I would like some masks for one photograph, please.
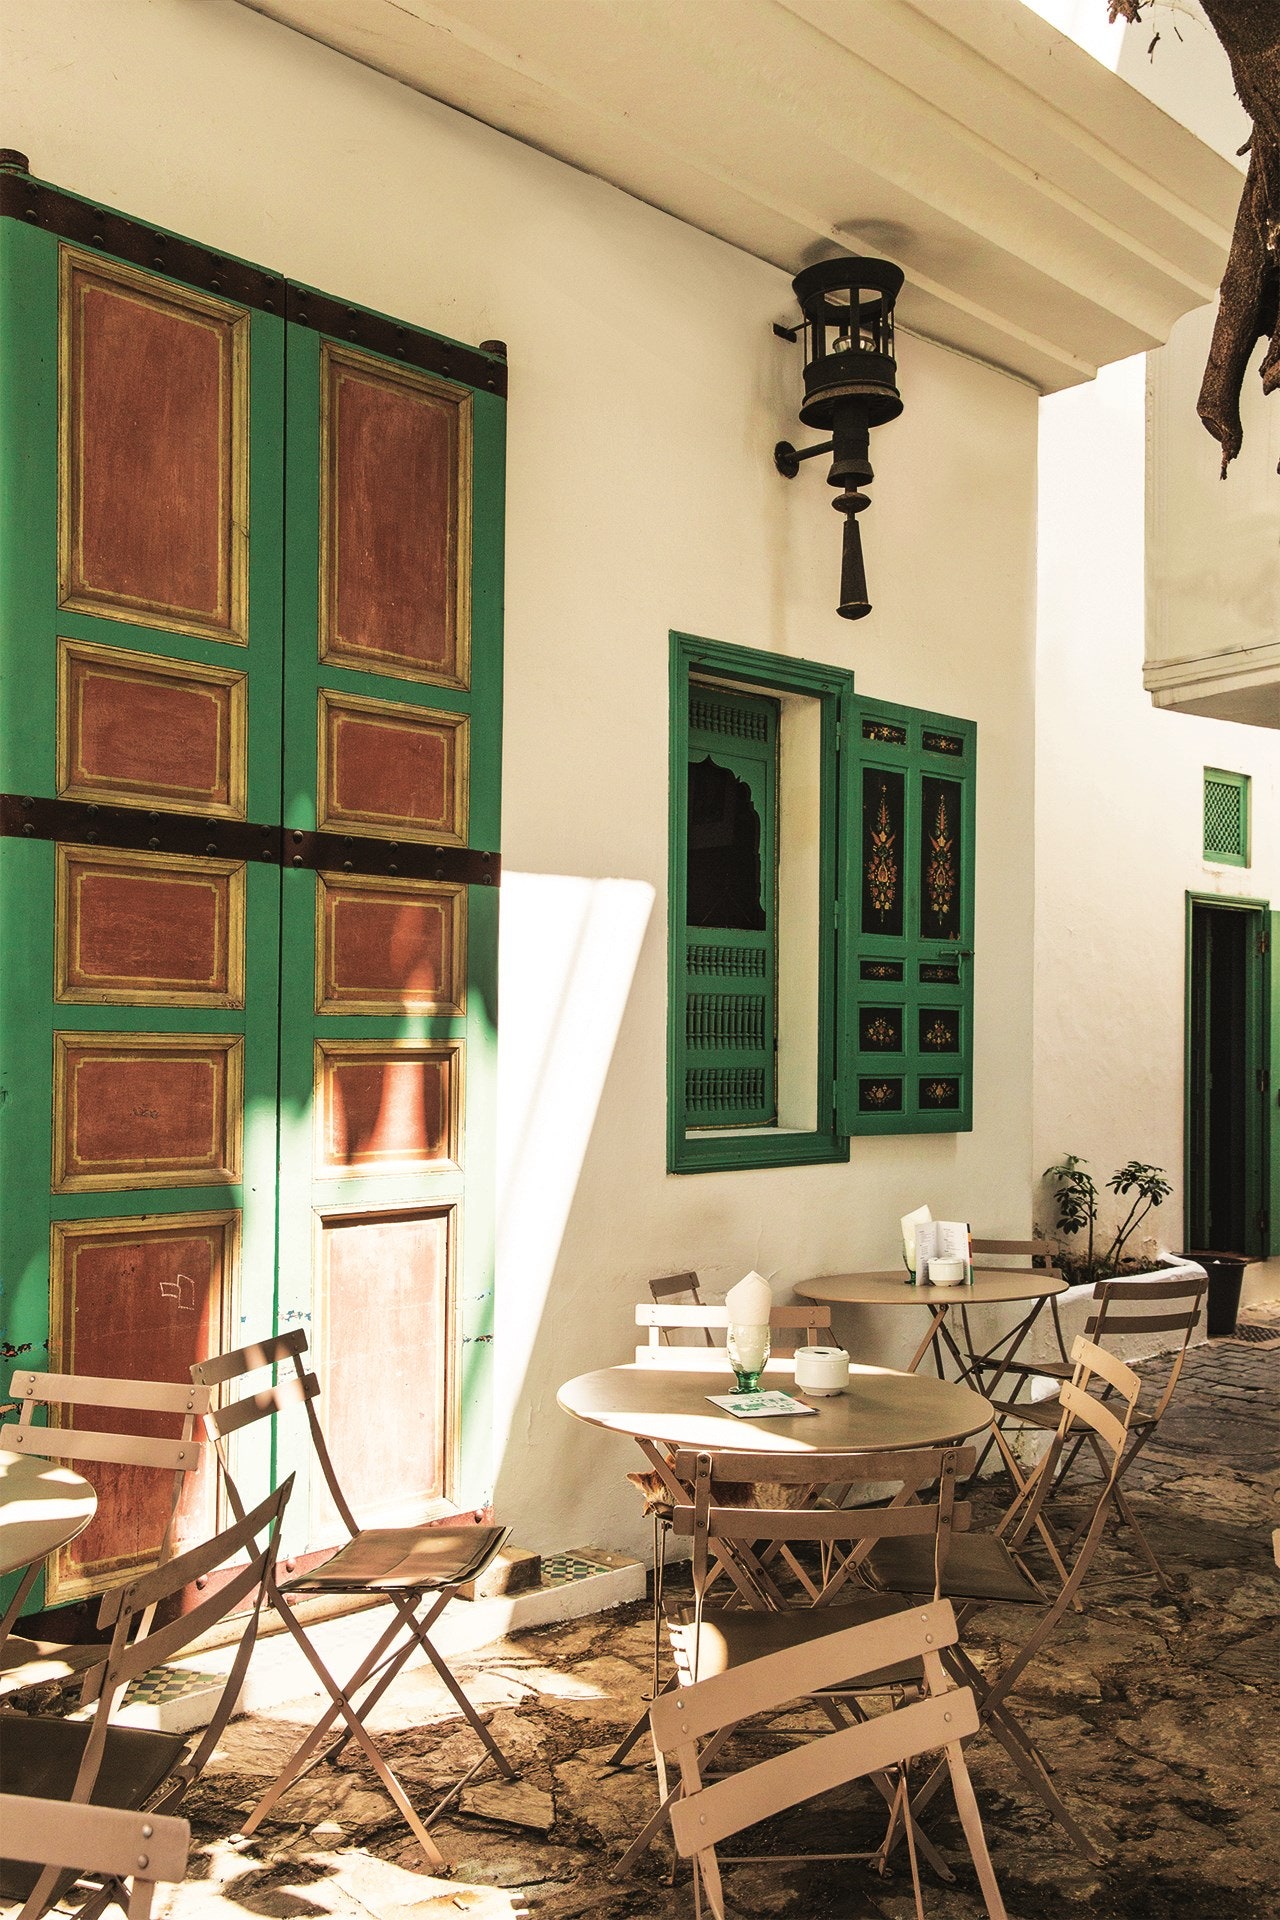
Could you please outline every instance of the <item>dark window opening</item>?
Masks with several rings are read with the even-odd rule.
[[[691,927],[763,931],[767,925],[762,895],[761,852],[761,822],[748,785],[709,756],[690,763],[688,777],[687,900],[686,923]]]

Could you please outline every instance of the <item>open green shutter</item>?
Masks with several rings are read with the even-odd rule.
[[[673,910],[683,918],[683,1021],[679,1023],[685,1126],[693,1129],[772,1125],[777,1113],[775,1060],[778,710],[775,701],[693,681],[689,689],[684,872]]]
[[[844,842],[841,889],[843,926],[840,1058],[836,1092],[837,1124],[847,1134],[967,1131],[972,1127],[973,996],[974,792],[976,729],[971,722],[857,697],[852,704],[850,740],[845,753]]]

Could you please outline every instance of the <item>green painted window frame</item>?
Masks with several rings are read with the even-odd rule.
[[[691,680],[712,680],[729,688],[768,696],[807,695],[820,701],[819,839],[818,872],[820,925],[837,930],[838,900],[841,731],[854,691],[850,671],[672,631],[670,658],[670,701],[668,1019],[668,1170],[675,1174],[846,1161],[849,1141],[836,1130],[834,1108],[837,1032],[836,988],[839,938],[820,941],[816,1057],[820,1123],[825,1112],[828,1123],[806,1132],[764,1127],[741,1133],[689,1133],[684,1104],[686,979],[684,906],[687,896],[686,840],[689,738],[689,690]]]
[[[966,1132],[973,1126],[976,724],[956,717],[860,697],[851,702],[844,761],[842,896],[843,920],[837,1124],[851,1136]],[[864,776],[881,770],[902,780],[902,812],[894,818],[899,839],[890,876],[899,891],[900,932],[864,929]],[[958,821],[950,822],[958,859],[956,931],[951,937],[924,933],[921,895],[926,781],[939,796],[943,785],[958,789]],[[934,1052],[927,1042],[926,1017],[950,1029],[956,1044]],[[879,1015],[886,1027],[883,1051],[868,1049],[863,1019]],[[869,1109],[867,1099],[882,1089],[893,1103]],[[931,1088],[945,1089],[946,1104],[929,1105]]]
[[[1203,857],[1208,864],[1248,868],[1251,864],[1251,776],[1214,767],[1205,767],[1203,777],[1203,826],[1202,847]],[[1211,849],[1209,842],[1209,823],[1210,791],[1214,788],[1235,790],[1239,796],[1239,816],[1240,838],[1234,849]]]

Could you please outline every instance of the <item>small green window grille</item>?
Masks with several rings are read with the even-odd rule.
[[[1204,828],[1203,849],[1205,860],[1244,867],[1249,865],[1249,820],[1250,776],[1208,768],[1204,772]]]

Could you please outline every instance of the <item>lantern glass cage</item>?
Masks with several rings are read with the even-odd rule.
[[[854,350],[894,358],[894,329],[892,304],[881,289],[854,287],[829,291],[818,307],[806,317],[806,357],[810,362]]]

